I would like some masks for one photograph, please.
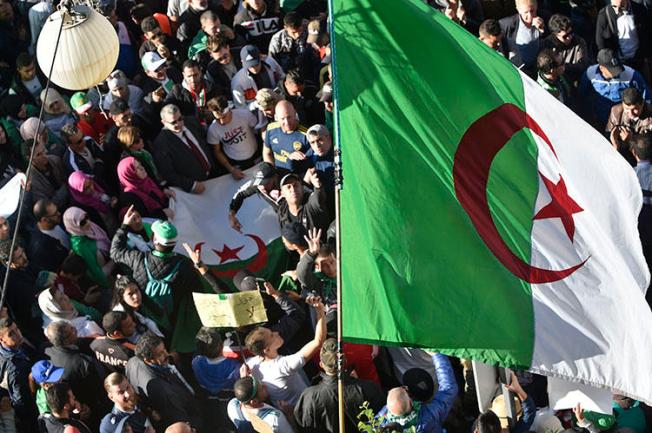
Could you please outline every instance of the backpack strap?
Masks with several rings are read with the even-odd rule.
[[[167,283],[168,282],[175,276],[181,264],[181,259],[174,267],[170,273],[165,277],[160,281],[162,281]]]

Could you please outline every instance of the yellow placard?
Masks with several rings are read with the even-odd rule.
[[[249,291],[230,294],[217,294],[193,293],[194,302],[203,326],[212,327],[239,327],[268,321],[260,291]]]

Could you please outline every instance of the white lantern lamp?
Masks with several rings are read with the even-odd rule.
[[[113,70],[117,62],[119,51],[119,41],[116,31],[108,19],[99,13],[87,4],[68,2],[63,1],[59,6],[59,10],[49,16],[38,38],[36,53],[38,62],[43,72],[48,75],[52,66],[51,81],[58,86],[70,90],[86,90],[102,82]]]

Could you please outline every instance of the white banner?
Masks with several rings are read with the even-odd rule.
[[[7,217],[13,214],[17,209],[19,201],[22,182],[23,184],[26,178],[24,173],[18,173],[0,189],[0,217]]]
[[[261,252],[266,252],[266,245],[280,237],[279,223],[274,209],[256,194],[245,200],[237,216],[242,225],[242,233],[231,228],[228,218],[229,206],[231,199],[241,185],[253,177],[256,171],[255,167],[245,171],[248,177],[238,182],[228,175],[204,182],[206,189],[202,194],[189,194],[175,187],[176,199],[174,205],[175,217],[173,221],[178,230],[177,252],[187,254],[181,245],[185,242],[194,248],[201,243],[203,262],[209,265],[221,265],[251,258]],[[252,269],[253,273],[258,269]]]

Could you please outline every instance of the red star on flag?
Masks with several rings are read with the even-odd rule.
[[[228,246],[224,244],[222,251],[214,250],[212,251],[220,257],[220,264],[232,259],[239,260],[241,259],[237,256],[238,252],[244,248],[244,246],[242,246],[232,249]]]
[[[558,184],[555,183],[539,172],[551,198],[551,202],[538,211],[533,219],[537,219],[560,218],[566,232],[570,240],[573,241],[575,227],[573,214],[584,211],[569,195],[564,181],[560,173]]]

